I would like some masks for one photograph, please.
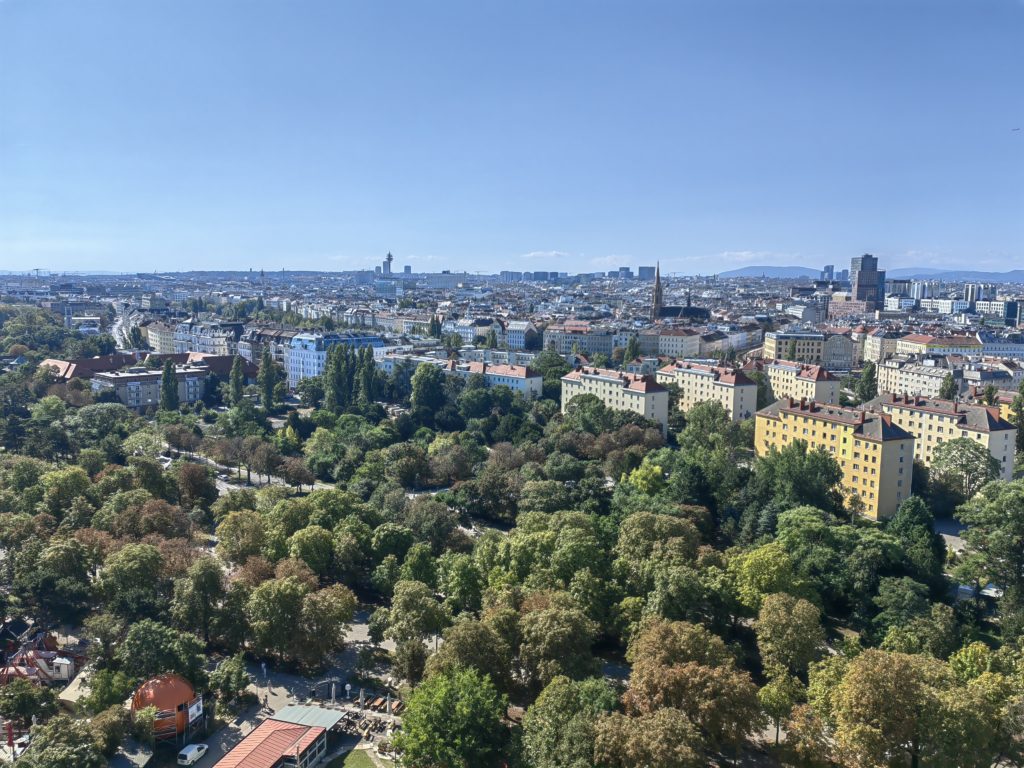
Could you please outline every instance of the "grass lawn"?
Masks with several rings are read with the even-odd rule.
[[[347,754],[337,758],[328,764],[327,768],[376,768],[376,766],[365,750],[353,750]]]

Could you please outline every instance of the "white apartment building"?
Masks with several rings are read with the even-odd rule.
[[[175,327],[174,342],[174,353],[196,352],[218,356],[238,354],[237,342],[243,330],[243,323],[228,323],[216,321],[197,321],[193,320],[180,323]]]
[[[507,321],[505,332],[506,346],[511,350],[522,350],[527,348],[528,342],[532,344],[537,335],[536,327],[530,321],[517,320]]]
[[[962,370],[947,368],[943,357],[896,356],[887,358],[876,366],[877,389],[881,393],[906,394],[937,398],[946,375],[952,374],[956,382],[959,391],[962,386]]]
[[[903,334],[897,331],[878,328],[866,334],[863,340],[863,362],[872,362],[876,365],[889,356],[896,354],[897,342]]]
[[[160,322],[151,322],[146,327],[146,338],[149,346],[155,354],[175,354],[175,326]]]
[[[488,387],[499,386],[505,386],[529,399],[539,398],[543,393],[543,377],[525,365],[489,364],[485,362],[468,362],[451,360],[443,369],[447,373],[467,378],[475,374],[483,376]]]
[[[676,362],[660,369],[657,373],[656,381],[663,385],[674,384],[680,389],[679,408],[684,413],[700,402],[715,401],[721,403],[732,420],[736,422],[749,418],[756,412],[757,396],[757,385],[739,369],[688,362]]]
[[[661,424],[663,433],[667,433],[668,415],[668,391],[655,381],[654,377],[596,368],[578,368],[562,377],[561,407],[563,414],[573,398],[585,394],[595,395],[607,407],[615,410],[630,411]]]
[[[765,374],[771,389],[772,399],[777,400],[787,398],[812,400],[824,404],[838,404],[840,397],[840,380],[823,367],[786,360],[751,359],[743,367],[744,371],[759,371]]]

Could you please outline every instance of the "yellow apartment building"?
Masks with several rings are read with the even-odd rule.
[[[757,412],[755,427],[755,450],[760,457],[800,439],[812,449],[823,449],[833,456],[842,470],[844,492],[851,504],[859,497],[859,505],[865,515],[875,520],[892,518],[902,501],[911,495],[914,437],[895,423],[893,418],[887,414],[787,398],[776,402]]]
[[[928,397],[884,393],[864,406],[892,417],[892,421],[915,437],[915,458],[927,466],[931,465],[935,450],[942,442],[957,438],[966,438],[984,446],[1000,465],[1000,479],[1012,481],[1014,465],[1017,428],[1001,414],[1000,407],[968,404]]]

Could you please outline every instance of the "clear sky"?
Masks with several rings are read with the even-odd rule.
[[[661,261],[665,272],[709,273],[747,264],[842,265],[867,250],[886,266],[1024,268],[1024,0],[678,0],[654,1],[455,0],[0,0],[0,269],[91,269],[137,271],[202,268],[345,269],[373,266],[389,250],[417,271],[525,269],[586,271]]]

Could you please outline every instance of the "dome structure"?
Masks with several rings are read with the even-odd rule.
[[[159,714],[154,723],[154,733],[159,734],[172,732],[176,734],[184,733],[188,720],[188,705],[195,697],[195,691],[192,685],[184,678],[177,674],[167,673],[147,680],[138,688],[132,698],[131,711],[135,712],[150,706],[155,707]]]

